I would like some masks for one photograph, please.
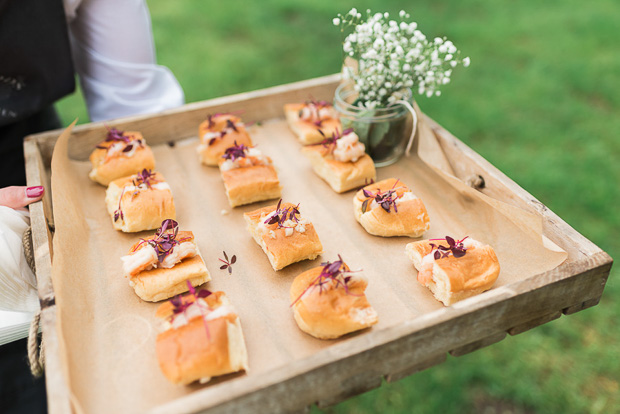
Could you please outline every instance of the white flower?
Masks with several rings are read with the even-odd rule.
[[[404,64],[402,69],[403,69],[404,72],[409,72],[411,70],[411,66],[407,63],[405,64]]]
[[[464,67],[468,67],[470,64],[470,59],[471,58],[467,57],[463,59],[463,65]]]
[[[451,54],[447,54],[445,57],[445,61],[448,61],[452,59],[453,57],[453,55]]]
[[[385,96],[387,94],[387,90],[384,88],[380,88],[378,92],[379,96]]]
[[[335,26],[339,26],[340,24],[340,20],[339,18],[335,18],[333,19],[333,23]]]
[[[349,12],[350,15],[355,16],[357,15],[357,10],[356,8],[352,8]]]
[[[432,90],[428,90],[426,93],[426,95],[428,98],[432,97],[433,93],[433,91]]]
[[[443,43],[443,39],[442,39],[438,37],[437,36],[434,40],[434,43],[437,45],[439,45]]]
[[[400,18],[404,18],[406,16],[406,12],[403,10],[402,9],[399,13]]]
[[[453,60],[451,61],[450,62],[450,66],[452,67],[456,67],[457,65],[457,61]]]
[[[436,91],[435,94],[436,96],[440,96],[441,95],[441,91]]]

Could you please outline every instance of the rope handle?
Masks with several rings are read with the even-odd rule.
[[[37,378],[42,376],[45,364],[44,349],[44,343],[42,339],[39,345],[38,335],[41,312],[40,309],[34,316],[30,326],[29,334],[27,343],[29,364],[32,375]]]
[[[396,104],[400,104],[406,107],[408,111],[412,114],[413,122],[412,131],[406,147],[405,153],[406,157],[410,155],[410,151],[412,147],[417,130],[418,119],[417,114],[415,110],[411,104],[407,101],[403,100],[398,100],[393,103]]]

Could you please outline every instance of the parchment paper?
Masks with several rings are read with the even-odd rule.
[[[120,258],[138,238],[152,233],[125,234],[114,230],[104,204],[105,189],[88,179],[89,162],[68,159],[67,150],[71,143],[71,127],[58,140],[52,162],[52,181],[55,224],[53,277],[58,313],[58,332],[75,410],[88,413],[133,412],[143,411],[215,383],[232,382],[244,375],[259,377],[267,371],[324,350],[334,344],[389,327],[441,308],[442,304],[415,280],[417,273],[403,251],[410,238],[381,238],[368,235],[353,217],[352,200],[354,192],[337,195],[312,170],[309,163],[300,152],[301,146],[282,120],[272,120],[250,128],[251,135],[262,151],[273,158],[282,183],[284,201],[299,203],[302,214],[313,222],[326,252],[318,259],[295,264],[277,272],[273,271],[265,255],[246,230],[242,214],[274,202],[265,202],[234,209],[229,208],[218,169],[201,165],[196,154],[197,138],[178,141],[174,148],[166,145],[153,147],[158,171],[163,173],[173,191],[180,229],[193,231],[213,280],[206,285],[209,290],[225,290],[240,315],[249,355],[250,372],[225,376],[208,384],[180,387],[170,384],[160,372],[155,354],[157,323],[154,313],[158,305],[141,301],[122,275]],[[453,178],[431,130],[421,121],[419,132],[420,155],[434,164],[431,168],[415,154],[378,171],[378,180],[397,176],[424,201],[431,219],[431,227],[425,238],[468,235],[493,246],[501,263],[501,273],[495,287],[503,286],[552,269],[565,260],[567,254],[551,243],[543,241],[541,218],[488,198]],[[381,321],[371,329],[333,341],[321,341],[302,333],[295,324],[289,305],[289,287],[296,275],[327,260],[334,260],[339,252],[353,269],[362,269],[369,279],[367,294]],[[219,268],[223,250],[238,257],[232,275]]]

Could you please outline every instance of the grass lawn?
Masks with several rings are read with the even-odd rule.
[[[334,73],[341,64],[340,33],[330,22],[338,12],[344,13],[352,7],[397,13],[401,8],[409,11],[427,37],[446,35],[473,61],[468,69],[459,68],[440,98],[417,99],[423,110],[459,137],[613,257],[620,257],[620,137],[620,56],[618,52],[620,4],[617,0],[582,1],[564,0],[501,2],[488,0],[346,1],[313,0],[304,3],[284,0],[210,2],[195,0],[149,0],[159,61],[173,70],[185,90],[187,103]],[[458,358],[449,357],[446,363],[393,384],[388,384],[325,411],[340,413],[461,413],[465,412],[560,413],[620,413],[620,288],[614,268],[599,306],[555,321],[472,354]],[[66,124],[76,116],[86,123],[87,115],[78,93],[57,105]]]

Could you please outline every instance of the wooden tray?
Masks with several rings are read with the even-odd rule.
[[[457,177],[466,182],[477,182],[486,195],[542,216],[544,235],[568,253],[567,261],[555,269],[512,284],[493,295],[487,295],[476,302],[444,308],[389,328],[365,333],[363,341],[350,342],[346,347],[334,347],[263,375],[260,381],[230,382],[225,392],[211,393],[206,399],[204,393],[194,393],[156,408],[154,412],[195,412],[205,410],[212,412],[292,412],[305,410],[314,403],[323,408],[379,386],[384,378],[390,383],[444,361],[448,353],[457,357],[502,340],[507,334],[515,335],[537,326],[595,305],[599,302],[612,264],[611,257],[572,228],[541,203],[435,122],[426,117]],[[39,294],[42,306],[41,320],[45,349],[48,408],[51,413],[71,412],[70,390],[62,372],[56,322],[55,298],[51,278],[52,244],[54,224],[50,194],[50,169],[52,150],[61,131],[51,131],[27,137],[24,143],[28,186],[44,185],[47,191],[44,201],[30,206]],[[105,123],[110,126],[140,130],[153,145],[194,136],[197,126],[209,113],[244,110],[244,121],[249,122],[281,117],[283,103],[307,100],[308,96],[331,99],[339,80],[338,74],[325,77],[192,104],[156,115],[125,118]],[[81,125],[73,129],[73,134],[92,141],[101,123]],[[83,156],[91,147],[74,147],[72,151]]]

